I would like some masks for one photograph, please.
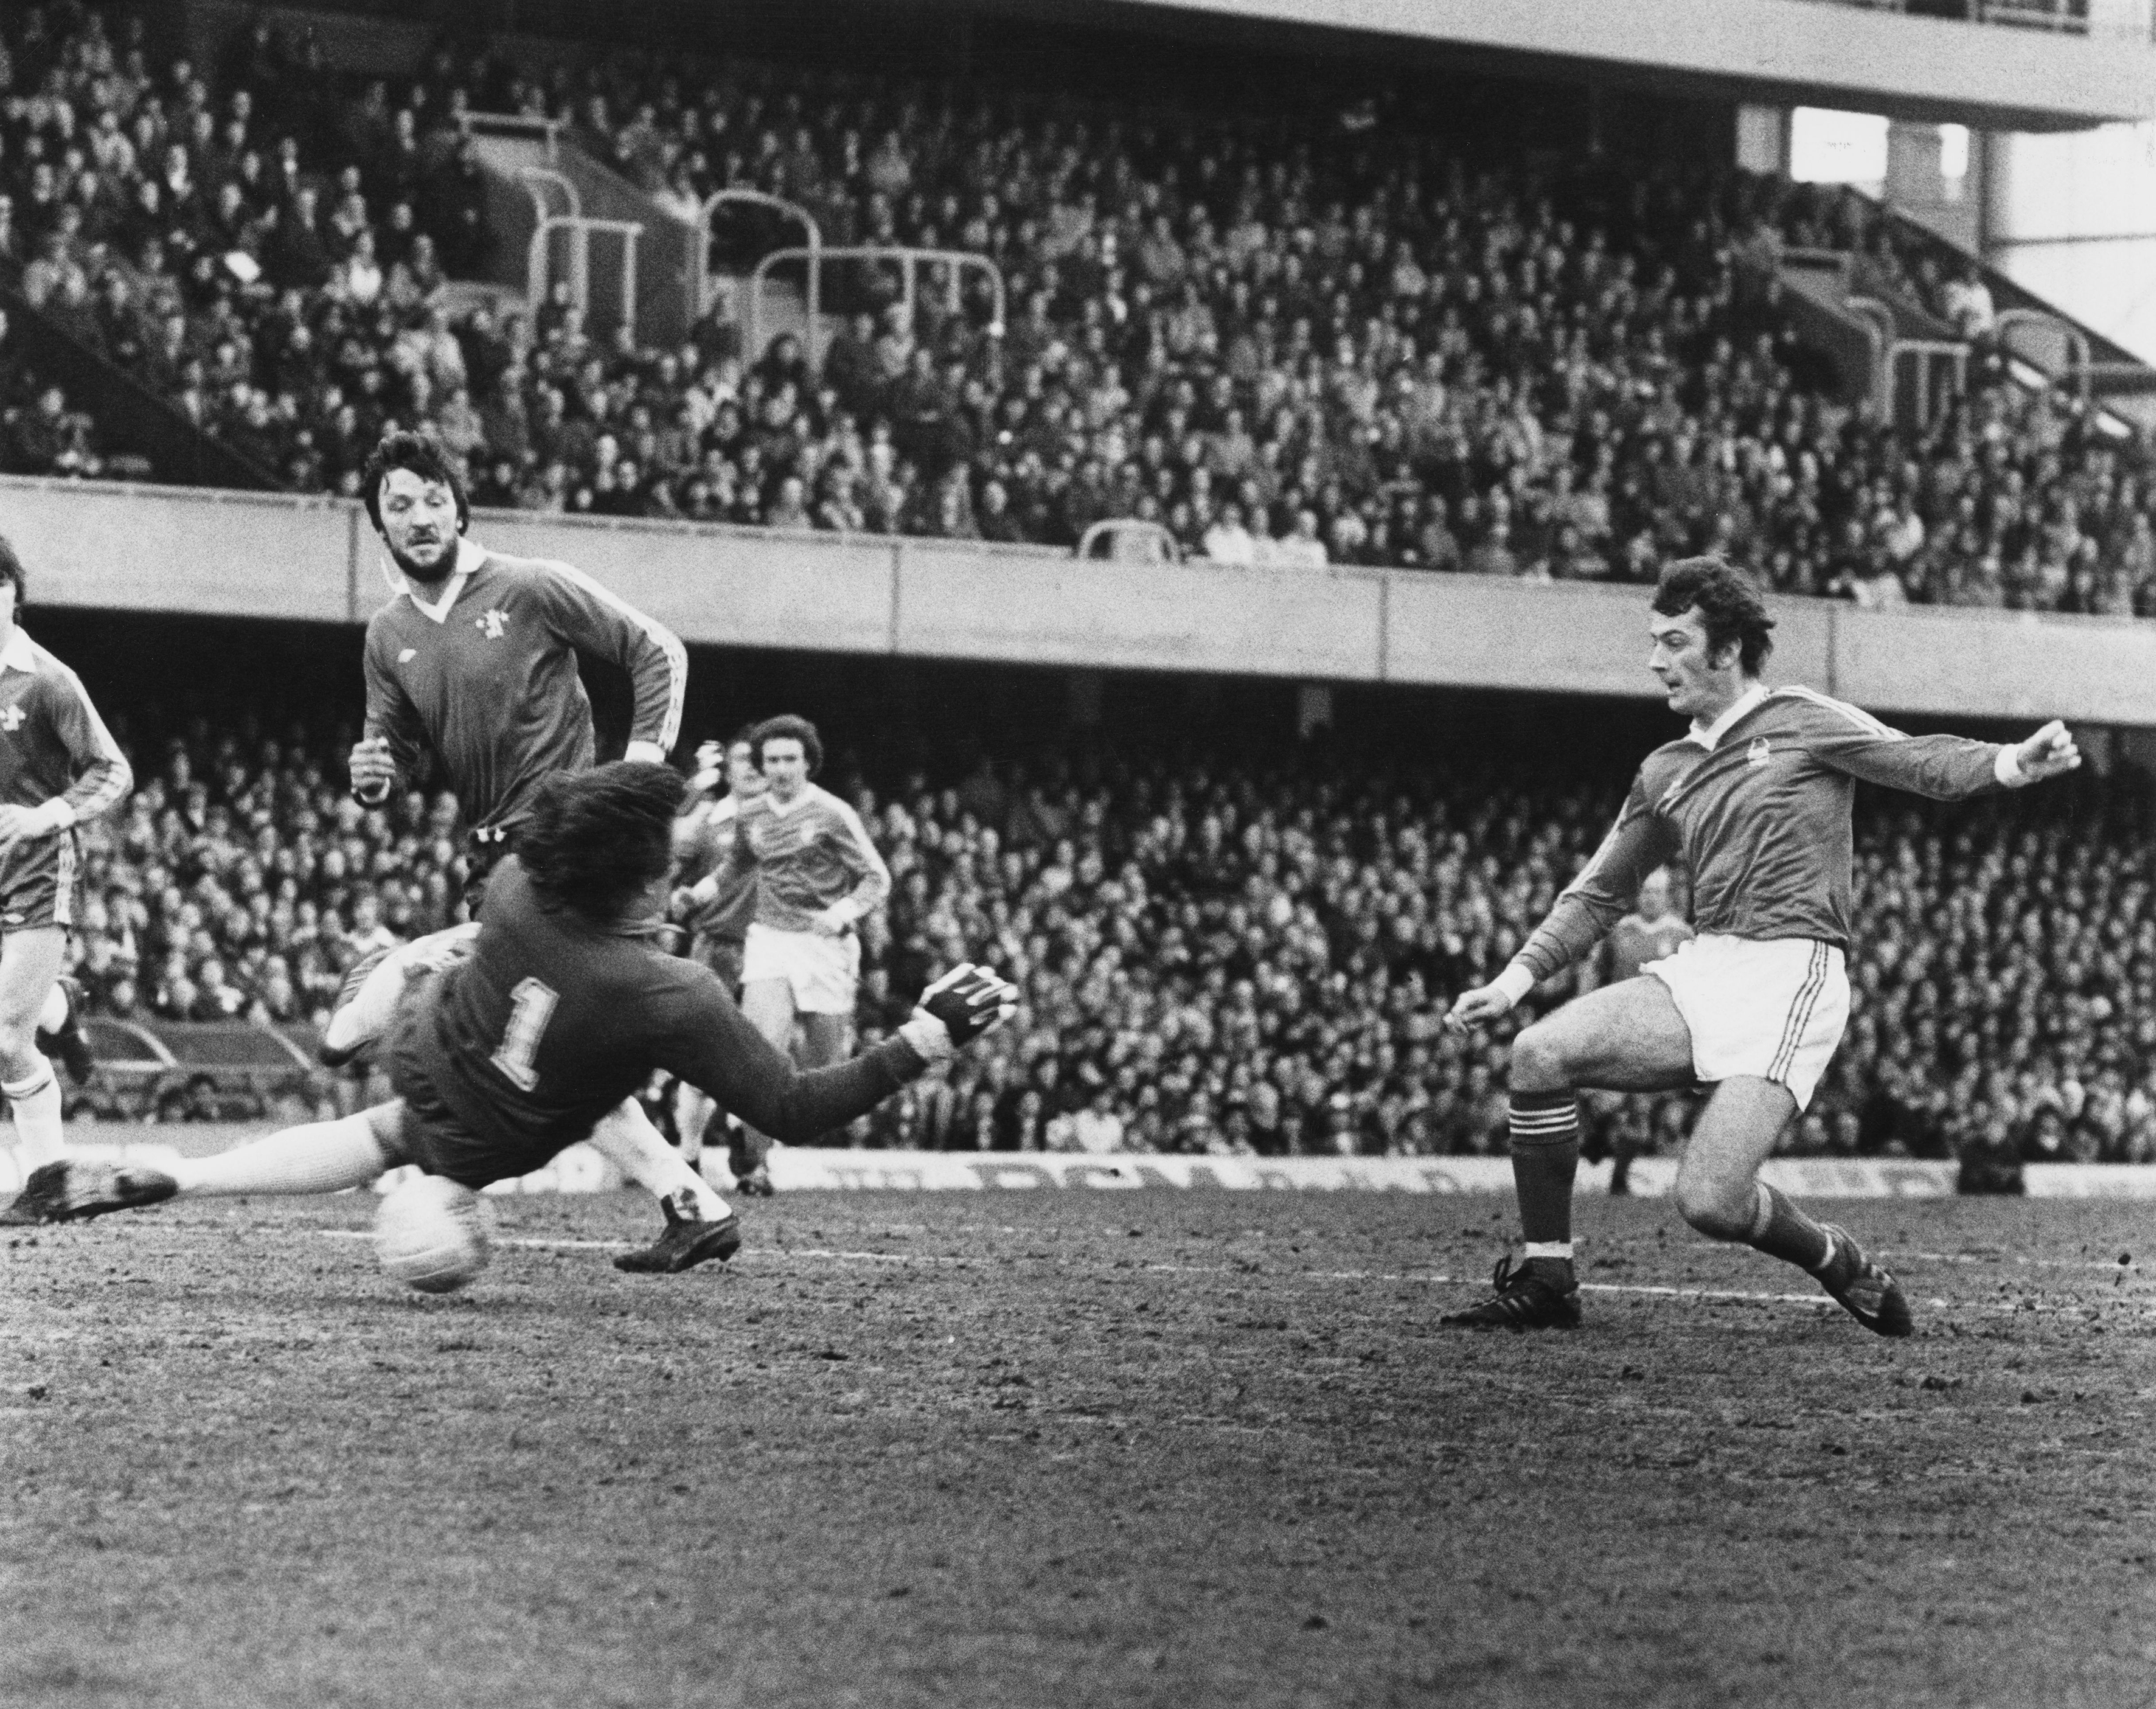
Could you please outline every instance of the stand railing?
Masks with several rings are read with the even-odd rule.
[[[767,208],[801,225],[808,252],[821,253],[823,247],[819,226],[806,207],[783,198],[750,188],[730,187],[715,192],[705,200],[699,215],[691,307],[698,317],[710,309],[712,287],[710,254],[714,216],[722,208],[732,206],[756,206]]]
[[[621,245],[619,324],[634,339],[636,323],[637,280],[637,244],[644,229],[642,223],[591,218],[576,214],[542,214],[536,225],[527,249],[527,291],[535,312],[547,301],[552,275],[552,243],[555,232],[567,233],[567,267],[572,304],[588,318],[591,308],[591,250],[593,237],[618,239]]]
[[[777,249],[761,259],[750,276],[746,329],[747,347],[752,357],[761,354],[762,300],[765,279],[773,266],[794,260],[806,264],[808,272],[806,357],[811,371],[820,369],[819,326],[822,269],[837,261],[893,264],[901,268],[901,301],[911,320],[916,304],[916,275],[921,265],[942,265],[950,269],[947,305],[955,313],[963,306],[960,278],[968,269],[978,269],[987,276],[993,299],[990,335],[999,338],[1007,322],[1007,293],[1001,269],[991,259],[977,252],[878,245],[818,247]]]

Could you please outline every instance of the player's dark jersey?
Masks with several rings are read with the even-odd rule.
[[[1613,928],[1601,947],[1602,972],[1604,983],[1612,983],[1635,978],[1647,962],[1666,958],[1695,935],[1691,926],[1674,914],[1665,914],[1650,922],[1637,914],[1626,916]]]
[[[844,1125],[924,1070],[922,1060],[902,1039],[891,1039],[847,1062],[801,1074],[751,1026],[709,969],[660,951],[647,928],[601,931],[568,910],[547,910],[514,855],[495,870],[470,955],[419,988],[413,999],[425,1007],[409,1019],[413,1055],[438,1097],[478,1137],[536,1163],[587,1136],[596,1121],[664,1069],[716,1097],[761,1132],[798,1142]]]
[[[588,769],[594,761],[595,739],[590,702],[578,671],[578,651],[617,663],[633,677],[635,706],[630,738],[670,749],[677,735],[686,679],[685,651],[676,638],[567,563],[506,557],[460,544],[459,573],[444,593],[448,606],[419,604],[418,588],[407,588],[369,620],[365,653],[367,737],[386,736],[400,772],[410,772],[423,744],[434,749],[468,822],[475,830],[512,827],[525,817],[537,786],[553,772]]]
[[[676,844],[682,860],[678,881],[688,885],[716,871],[718,888],[711,901],[696,909],[688,923],[696,937],[740,943],[757,912],[759,869],[751,865],[736,865],[729,858],[735,839],[738,798],[731,794],[717,800],[698,802],[677,829]]]
[[[1697,931],[1760,940],[1810,938],[1845,948],[1850,940],[1853,853],[1851,811],[1855,785],[1860,778],[1940,799],[1959,799],[1996,786],[2000,745],[1946,736],[1910,737],[1853,706],[1801,686],[1767,690],[1738,709],[1712,743],[1692,735],[1657,748],[1642,765],[1615,826],[1515,959],[1539,982],[1580,957],[1625,910],[1653,868],[1681,856],[1693,875],[1693,923]]]

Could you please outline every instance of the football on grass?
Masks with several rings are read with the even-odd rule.
[[[470,1283],[486,1265],[490,1256],[485,1207],[480,1196],[471,1189],[439,1177],[415,1174],[385,1195],[378,1209],[374,1239],[380,1263],[389,1275],[418,1290],[432,1293],[451,1292]]]

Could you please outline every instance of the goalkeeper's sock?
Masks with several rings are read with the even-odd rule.
[[[1825,1269],[1833,1256],[1833,1241],[1825,1228],[1805,1215],[1784,1194],[1763,1181],[1755,1183],[1755,1210],[1747,1242],[1755,1249],[1815,1273]]]
[[[25,1178],[32,1169],[59,1159],[65,1154],[61,1091],[49,1062],[32,1052],[36,1069],[17,1081],[0,1083],[0,1091],[11,1104],[22,1168]]]
[[[1579,1154],[1577,1098],[1569,1091],[1555,1093],[1513,1092],[1509,1101],[1510,1147],[1522,1233],[1529,1260],[1570,1265],[1572,1198]]]
[[[732,1214],[732,1208],[666,1142],[639,1105],[632,1098],[607,1114],[595,1126],[588,1142],[629,1178],[664,1202],[672,1203],[680,1214],[717,1222]]]
[[[326,1193],[364,1185],[379,1178],[389,1166],[367,1112],[336,1120],[290,1128],[205,1158],[180,1160],[167,1168],[182,1196]]]

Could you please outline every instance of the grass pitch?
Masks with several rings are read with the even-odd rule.
[[[606,1259],[655,1222],[634,1196],[498,1202],[502,1245],[470,1292],[423,1298],[382,1278],[363,1240],[372,1197],[173,1206],[0,1243],[0,1692],[8,1705],[634,1706],[959,1706],[1584,1705],[2124,1705],[2156,1696],[2156,1292],[2138,1261],[2149,1213],[2131,1205],[1984,1202],[1838,1206],[1858,1237],[1889,1250],[1920,1311],[1913,1340],[1876,1341],[1770,1260],[1702,1245],[1656,1203],[1587,1206],[1589,1326],[1577,1336],[1465,1337],[1434,1322],[1484,1279],[1510,1208],[1482,1198],[1079,1193],[797,1196],[749,1206],[742,1257],[678,1279],[622,1276]]]

